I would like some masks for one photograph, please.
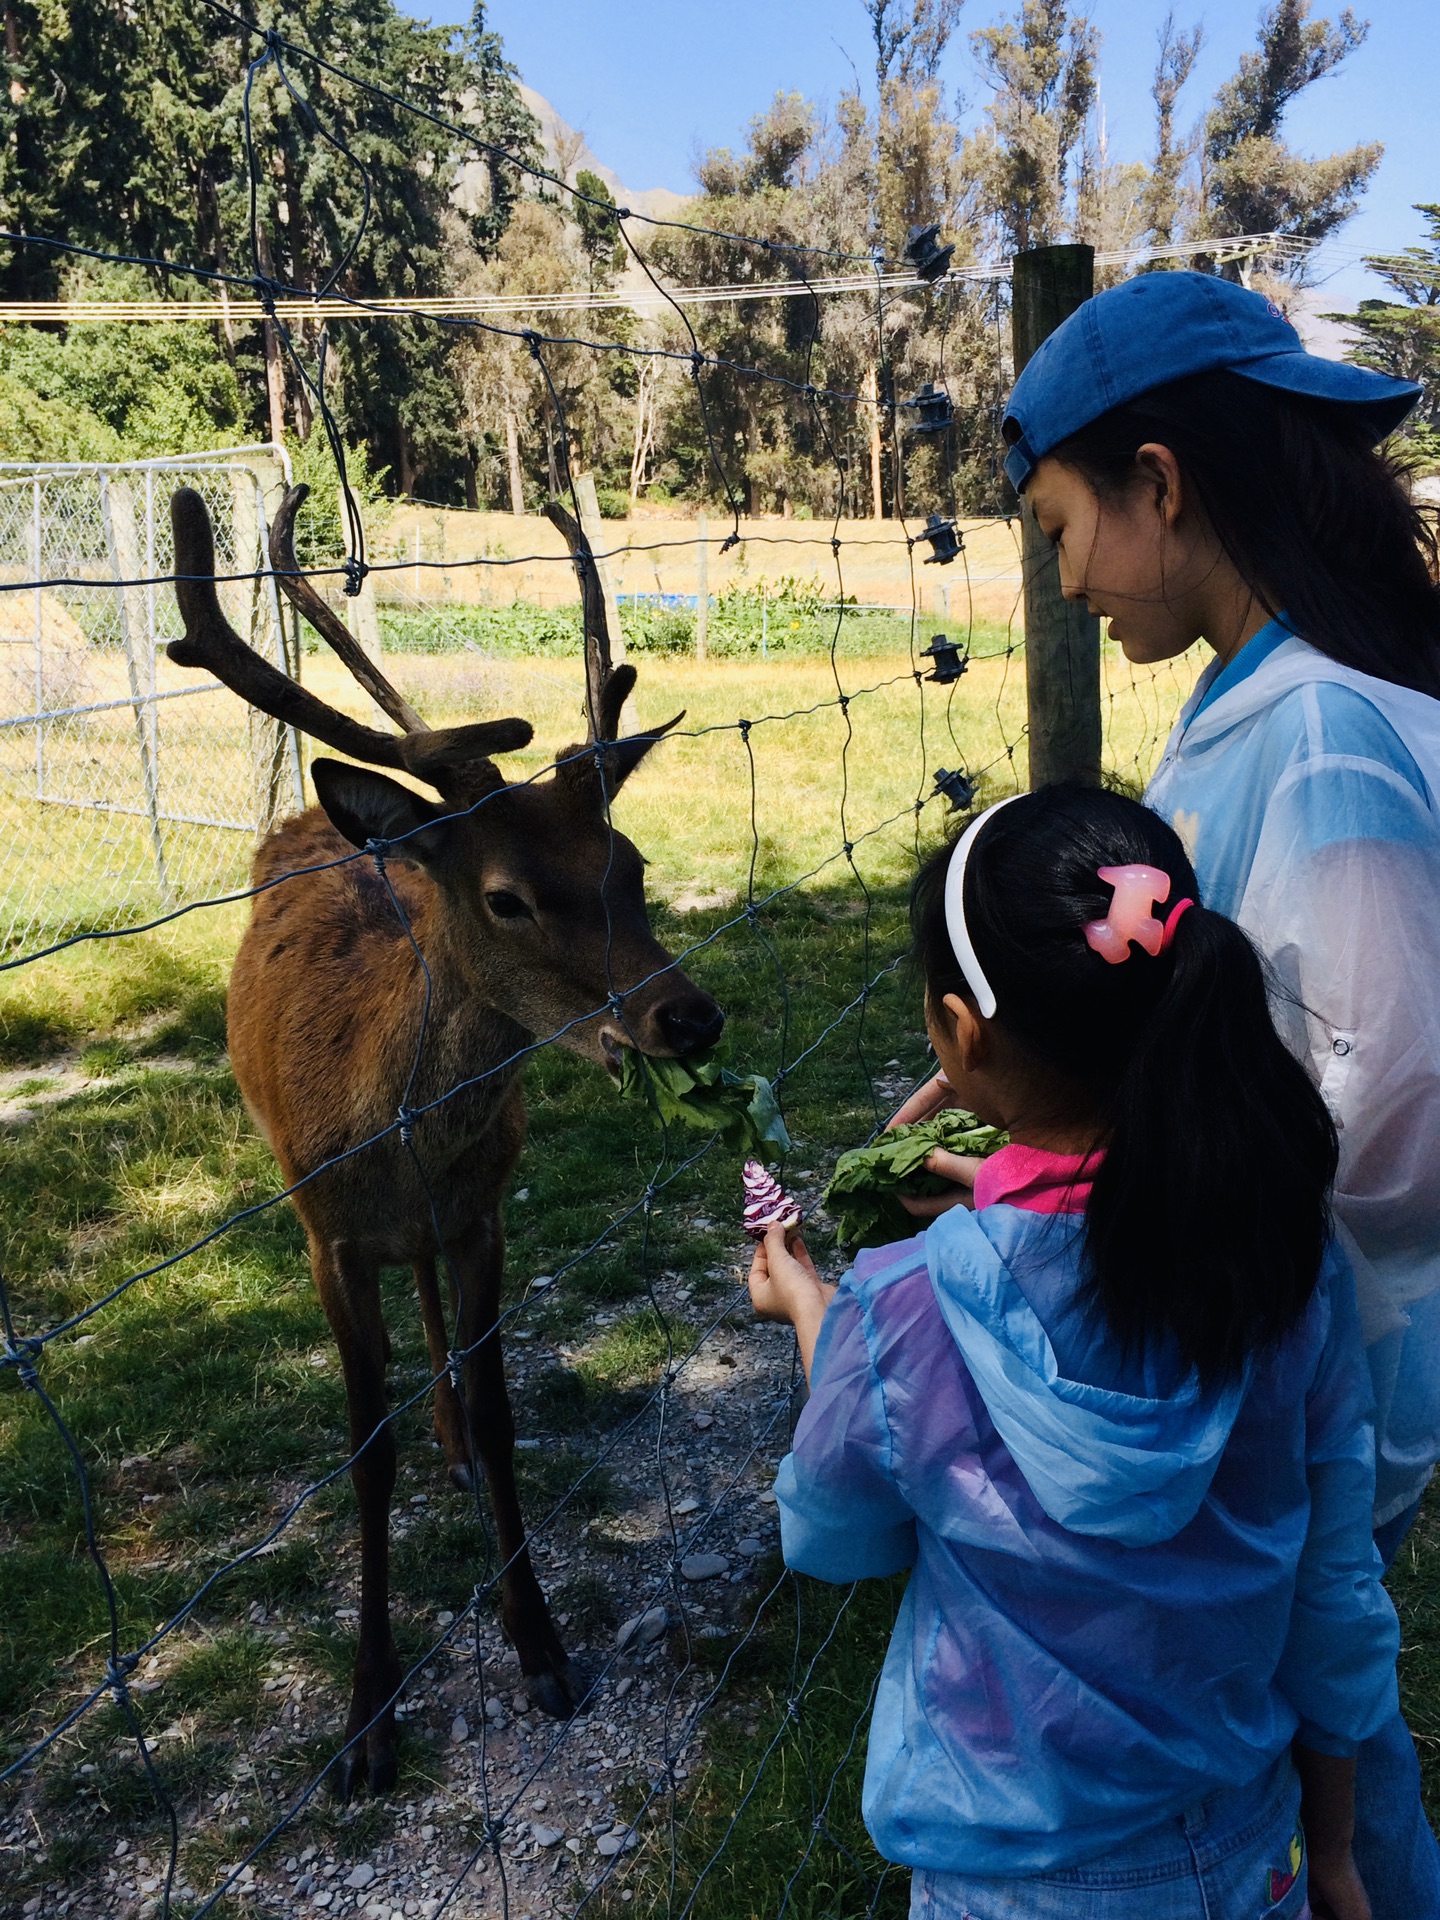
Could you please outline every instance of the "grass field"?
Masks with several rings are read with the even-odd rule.
[[[768,1072],[809,1052],[785,1086],[798,1166],[816,1172],[871,1129],[891,1087],[923,1070],[925,1051],[913,985],[903,972],[881,978],[861,1016],[844,1010],[904,943],[904,891],[917,846],[913,803],[939,764],[987,767],[987,796],[1024,779],[1024,678],[992,634],[993,660],[973,665],[952,701],[927,686],[922,758],[916,688],[903,655],[843,663],[847,716],[826,663],[644,661],[638,700],[642,724],[687,707],[685,727],[626,788],[616,818],[648,856],[658,935],[728,1009],[735,1060]],[[3,1266],[21,1333],[52,1324],[278,1190],[275,1167],[246,1120],[223,1054],[225,978],[245,909],[197,911],[162,932],[96,943],[0,977],[0,1097],[29,1119],[8,1126],[0,1172]],[[46,1350],[41,1375],[89,1463],[125,1644],[134,1644],[343,1455],[344,1396],[292,1213],[284,1205],[256,1213]],[[784,1583],[741,1643],[731,1629],[693,1644],[697,1696],[723,1676],[675,1828],[677,1910],[698,1885],[695,1913],[726,1920],[790,1911],[804,1920],[863,1911],[881,1875],[858,1820],[863,1711],[898,1591],[876,1585],[852,1598],[805,1581]],[[202,1892],[333,1748],[351,1646],[334,1604],[353,1556],[351,1499],[344,1479],[320,1493],[275,1550],[220,1581],[150,1670],[138,1702],[183,1817],[182,1877]],[[519,1457],[529,1511],[544,1510],[622,1427],[668,1364],[645,1288],[664,1273],[680,1352],[726,1309],[737,1253],[734,1159],[714,1151],[667,1186],[648,1243],[632,1218],[531,1308],[524,1325],[556,1363],[522,1371],[520,1429],[546,1442]],[[0,1372],[0,1714],[6,1756],[59,1716],[103,1672],[105,1617],[98,1583],[84,1558],[75,1476],[43,1409],[10,1369]],[[509,1210],[511,1298],[604,1235],[654,1175],[659,1138],[644,1108],[620,1103],[602,1075],[551,1049],[529,1069],[531,1132]],[[103,1706],[61,1740],[9,1799],[2,1915],[44,1887],[101,1895],[117,1842],[154,1858],[162,1832],[115,1708]],[[438,1491],[424,1405],[398,1417],[402,1477],[431,1492],[395,1553],[396,1627],[404,1654],[419,1653],[437,1608],[465,1606],[484,1544],[462,1497]],[[506,763],[521,778],[577,731],[576,665],[410,657],[396,676],[431,720],[520,711],[536,722],[540,745]],[[1402,1679],[1434,1806],[1440,1811],[1439,1510],[1423,1517],[1392,1581],[1406,1629]],[[354,1859],[397,1844],[444,1768],[422,1732],[407,1733],[397,1799],[342,1811],[321,1795],[283,1846]],[[634,1486],[622,1473],[596,1476],[570,1541],[565,1604],[600,1637],[612,1618],[585,1556],[622,1550]],[[1179,696],[1178,676],[1134,690],[1112,660],[1109,761],[1126,778],[1142,776]],[[408,1276],[387,1285],[398,1382],[427,1377]],[[275,1743],[280,1659],[318,1705],[306,1737]],[[668,1907],[664,1836],[636,1861],[633,1912]],[[903,1875],[879,1884],[877,1912],[904,1913]],[[758,922],[729,926],[754,872]],[[234,1910],[289,1913],[258,1892]],[[922,843],[941,830],[942,809],[925,809]],[[839,850],[848,837],[864,891]]]

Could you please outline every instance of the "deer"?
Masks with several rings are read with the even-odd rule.
[[[563,1648],[532,1565],[512,1466],[515,1434],[497,1326],[505,1255],[502,1203],[524,1140],[523,1051],[546,1038],[617,1075],[626,1046],[656,1057],[681,1057],[715,1042],[725,1022],[719,1005],[684,974],[652,934],[638,849],[609,822],[608,800],[682,715],[651,731],[620,738],[621,712],[637,681],[632,664],[613,665],[599,582],[580,526],[555,502],[549,512],[568,540],[581,581],[586,633],[587,736],[538,779],[508,783],[493,757],[528,745],[533,727],[516,717],[432,730],[393,686],[295,562],[294,521],[308,489],[289,489],[270,529],[270,566],[287,596],[399,732],[355,721],[265,661],[225,621],[216,591],[213,529],[201,495],[183,487],[171,497],[177,598],[185,635],[167,648],[176,664],[205,670],[258,710],[349,758],[310,764],[318,804],[278,825],[258,846],[251,877],[258,893],[229,978],[228,1055],[247,1109],[274,1155],[307,1238],[311,1273],[343,1370],[359,1528],[360,1618],[338,1793],[388,1792],[397,1782],[395,1706],[403,1676],[389,1621],[389,1514],[397,1467],[385,1385],[391,1348],[379,1292],[382,1267],[411,1268],[433,1376],[435,1431],[455,1484],[474,1488],[475,1461],[482,1465],[498,1539],[503,1630],[518,1655],[527,1694],[548,1715],[567,1718],[581,1705],[585,1684]],[[435,801],[379,770],[402,771],[435,792]]]

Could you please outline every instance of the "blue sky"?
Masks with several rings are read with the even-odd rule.
[[[594,151],[632,187],[692,188],[692,159],[703,147],[736,143],[746,123],[781,88],[797,88],[828,105],[851,80],[852,64],[874,89],[867,21],[858,0],[543,0],[491,0],[489,15],[526,81],[585,133]],[[1420,237],[1411,202],[1440,199],[1440,148],[1435,101],[1440,87],[1440,6],[1433,0],[1378,0],[1357,10],[1371,19],[1370,38],[1339,74],[1319,83],[1292,108],[1287,131],[1293,144],[1312,154],[1379,137],[1387,144],[1382,169],[1332,257],[1328,290],[1340,307],[1381,289],[1344,256],[1405,246]],[[1102,35],[1102,95],[1112,154],[1119,159],[1146,157],[1152,136],[1152,109],[1148,94],[1158,26],[1167,0],[1093,0],[1092,16]],[[1203,22],[1208,43],[1181,108],[1194,118],[1254,37],[1259,0],[1175,0],[1179,23]],[[974,114],[985,98],[963,31],[990,23],[1007,9],[997,0],[968,0],[957,41],[948,52],[943,74],[948,90],[962,90]],[[411,12],[455,23],[469,15],[468,0],[442,0],[432,6],[411,3]],[[1340,10],[1317,0],[1316,14]]]

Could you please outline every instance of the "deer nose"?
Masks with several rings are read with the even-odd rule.
[[[725,1025],[725,1015],[716,1002],[707,995],[694,994],[661,1004],[656,1013],[656,1022],[667,1045],[673,1048],[676,1055],[683,1057],[713,1045],[719,1038]]]

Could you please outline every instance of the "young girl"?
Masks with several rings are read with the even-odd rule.
[[[1440,1451],[1440,873],[1440,613],[1435,536],[1377,441],[1400,423],[1420,389],[1374,372],[1314,357],[1264,297],[1203,274],[1145,275],[1090,300],[1031,359],[1007,403],[1008,473],[1057,549],[1063,590],[1110,619],[1110,634],[1136,663],[1169,659],[1202,638],[1216,655],[1181,716],[1146,798],[1182,834],[1208,901],[1249,931],[1286,991],[1277,1002],[1284,1038],[1318,1085],[1339,1125],[1340,1161],[1333,1202],[1339,1236],[1353,1264],[1377,1407],[1376,1542],[1388,1564],[1413,1518]],[[1415,1750],[1399,1713],[1359,1754],[1356,1853],[1378,1920],[1440,1915],[1440,1852],[1424,1821]],[[913,1119],[947,1096],[936,1086],[901,1113]]]
[[[1012,1136],[976,1179],[974,1212],[955,1207],[914,1240],[863,1254],[837,1290],[824,1286],[801,1244],[772,1229],[750,1274],[756,1311],[795,1324],[812,1391],[777,1484],[787,1562],[833,1582],[913,1568],[877,1694],[865,1786],[865,1819],[882,1854],[914,1868],[912,1912],[929,1920],[1292,1920],[1310,1910],[1334,1920],[1369,1920],[1349,1846],[1354,1748],[1394,1712],[1398,1628],[1373,1556],[1370,1393],[1347,1265],[1330,1240],[1326,1198],[1337,1146],[1329,1111],[1272,1026],[1259,960],[1235,924],[1199,905],[1195,874],[1176,834],[1140,804],[1101,791],[1055,787],[993,807],[921,873],[913,913],[931,1039],[956,1099]]]

